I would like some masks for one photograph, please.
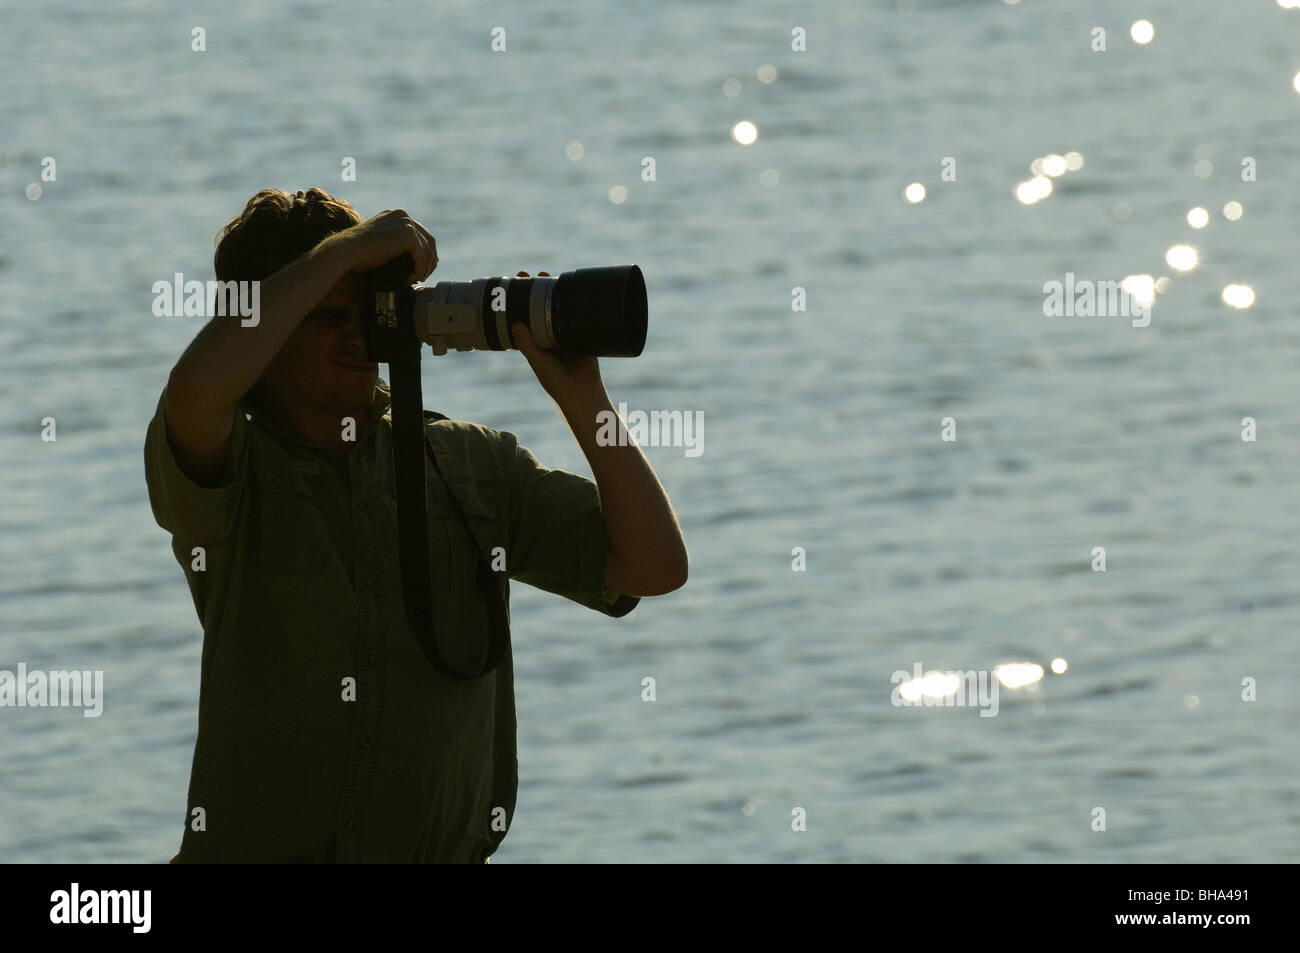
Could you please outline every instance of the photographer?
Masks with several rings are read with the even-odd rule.
[[[198,727],[182,844],[173,862],[483,862],[498,847],[513,816],[517,786],[516,729],[511,652],[484,678],[454,679],[428,663],[404,611],[398,555],[389,388],[368,359],[362,313],[363,272],[409,252],[420,282],[438,265],[434,236],[399,209],[363,221],[349,204],[313,188],[295,195],[265,189],[220,233],[214,261],[218,281],[260,280],[261,318],[250,328],[234,317],[212,317],[172,369],[146,437],[145,460],[151,507],[185,573],[204,632]],[[474,571],[481,556],[496,551],[506,575],[617,618],[630,612],[640,599],[680,588],[687,576],[687,553],[668,498],[640,449],[629,440],[597,445],[597,413],[613,410],[594,357],[564,357],[537,347],[522,325],[513,336],[541,385],[559,407],[590,464],[596,482],[545,467],[510,433],[426,413],[425,429],[445,481],[427,480],[430,586],[439,635],[451,647],[483,641],[488,617]]]

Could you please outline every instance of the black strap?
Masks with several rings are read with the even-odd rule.
[[[417,641],[430,663],[452,678],[473,679],[489,674],[503,658],[509,639],[508,614],[494,573],[479,551],[478,582],[485,600],[492,630],[483,649],[482,661],[465,672],[444,657],[435,629],[429,574],[425,458],[429,459],[442,479],[425,427],[420,371],[421,343],[413,327],[414,292],[408,278],[415,266],[407,252],[386,264],[366,272],[364,301],[368,359],[390,365],[395,497],[397,504],[399,559],[406,616]],[[449,486],[447,492],[478,549],[477,540]]]
[[[425,493],[425,470],[421,451],[423,422],[419,369],[419,355],[417,351],[413,361],[405,356],[390,358],[395,495],[398,511],[398,536],[399,558],[407,619],[425,655],[436,668],[448,674],[461,677],[442,654],[435,634],[429,579],[427,520]]]

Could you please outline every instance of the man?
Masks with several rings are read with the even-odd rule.
[[[346,203],[316,189],[295,195],[264,189],[220,232],[214,267],[218,281],[261,281],[258,321],[212,317],[172,369],[145,439],[146,477],[155,518],[170,533],[204,629],[198,727],[182,846],[172,862],[484,862],[498,847],[513,816],[517,786],[516,729],[511,652],[492,673],[472,681],[450,677],[429,663],[406,619],[399,568],[388,389],[367,357],[361,317],[363,272],[408,252],[416,265],[410,280],[424,280],[438,264],[434,237],[400,209],[364,220]],[[426,414],[426,429],[447,485],[432,475],[426,484],[431,587],[438,638],[449,645],[481,644],[489,630],[484,594],[476,584],[477,556],[504,551],[505,574],[617,618],[632,610],[641,597],[666,593],[685,584],[688,557],[670,502],[637,445],[597,446],[597,413],[612,409],[594,358],[563,358],[535,347],[524,327],[514,340],[579,441],[597,482],[543,467],[513,434]],[[463,508],[469,526],[460,523],[447,491]]]

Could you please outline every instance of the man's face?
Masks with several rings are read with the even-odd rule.
[[[294,418],[323,416],[356,418],[359,427],[372,400],[378,375],[378,364],[366,361],[366,344],[362,321],[364,278],[360,273],[350,273],[303,319],[265,373],[261,392],[263,400],[277,404]]]

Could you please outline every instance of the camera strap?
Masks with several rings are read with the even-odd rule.
[[[499,666],[509,641],[509,619],[497,575],[481,551],[470,521],[442,472],[424,422],[417,353],[413,366],[401,367],[390,361],[390,370],[393,411],[393,442],[400,567],[408,621],[427,659],[442,672],[458,679],[472,679],[485,676]],[[443,485],[455,513],[473,542],[476,558],[476,582],[483,599],[489,624],[487,642],[482,663],[466,672],[451,663],[442,652],[435,625],[430,584],[426,495],[426,458]]]
[[[472,680],[489,674],[503,659],[509,638],[508,615],[495,572],[483,556],[466,515],[442,475],[426,431],[420,376],[421,343],[414,333],[410,284],[405,279],[412,265],[408,254],[366,274],[367,349],[370,360],[389,363],[390,375],[394,484],[397,508],[399,560],[407,619],[420,647],[431,664],[450,677]],[[457,513],[469,533],[478,557],[477,582],[485,603],[490,631],[480,664],[466,671],[452,664],[443,653],[436,632],[430,584],[426,495],[426,459],[432,463]]]

